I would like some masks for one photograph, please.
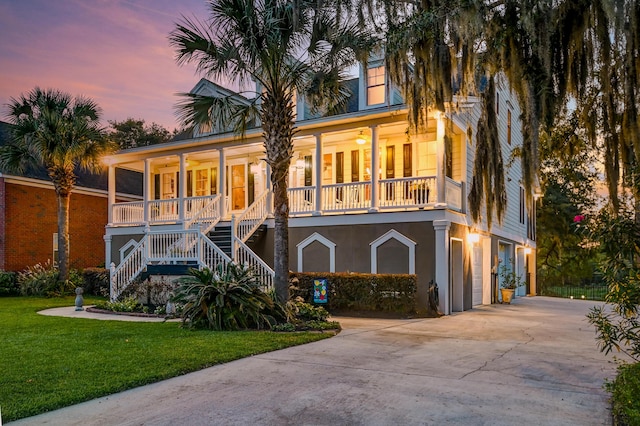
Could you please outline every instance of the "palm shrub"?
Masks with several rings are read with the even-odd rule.
[[[287,320],[285,309],[261,289],[261,284],[248,267],[232,263],[225,265],[220,264],[214,271],[206,268],[202,270],[191,269],[189,276],[178,280],[178,286],[172,299],[177,304],[182,305],[182,315],[183,325],[190,327],[201,327],[216,330],[233,330],[254,328],[259,329],[270,328],[278,322]]]

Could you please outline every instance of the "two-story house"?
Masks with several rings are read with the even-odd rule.
[[[318,117],[309,115],[309,109],[300,98],[297,107],[297,129],[288,181],[290,206],[289,237],[291,270],[305,272],[417,273],[419,309],[426,307],[430,280],[439,286],[440,311],[447,314],[498,301],[496,266],[505,265],[529,280],[516,294],[535,293],[535,256],[534,213],[526,210],[519,161],[512,161],[505,174],[508,204],[503,224],[473,223],[467,211],[467,198],[473,170],[476,126],[481,112],[481,99],[473,97],[456,98],[456,113],[433,113],[428,128],[420,134],[410,133],[406,110],[398,91],[391,87],[383,64],[372,63],[349,83],[353,94],[344,114]],[[191,139],[123,151],[109,158],[109,223],[106,228],[106,263],[112,265],[112,298],[116,297],[137,277],[155,273],[183,273],[187,266],[214,266],[220,262],[236,261],[251,264],[269,286],[273,277],[273,225],[269,167],[265,163],[261,128],[250,129],[242,140],[231,132],[199,132]],[[520,110],[505,81],[497,86],[497,116],[505,164],[513,149],[521,145]],[[116,203],[115,170],[122,168],[144,173],[143,201]],[[193,92],[227,96],[232,92],[204,79],[195,86]],[[445,155],[445,130],[453,139],[449,155]]]

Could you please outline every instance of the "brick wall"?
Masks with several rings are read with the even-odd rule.
[[[0,220],[4,216],[4,232],[0,238],[0,269],[18,271],[37,263],[43,263],[53,257],[53,234],[57,232],[57,203],[54,189],[10,183],[4,183],[4,195],[0,192]],[[72,268],[82,268],[96,266],[104,263],[104,228],[107,222],[107,197],[72,193],[70,204],[70,263]],[[4,199],[4,209],[1,207]],[[0,191],[3,186],[0,182]],[[4,251],[4,260],[1,256]]]

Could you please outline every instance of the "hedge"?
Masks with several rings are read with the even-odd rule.
[[[412,314],[416,312],[416,300],[417,276],[406,274],[375,274],[353,273],[304,273],[290,272],[290,289],[292,298],[301,297],[309,303],[313,303],[313,292],[314,280],[326,278],[328,286],[328,302],[324,307],[330,312],[382,312],[404,314]]]
[[[109,270],[102,268],[85,268],[82,272],[84,293],[86,294],[100,296],[108,296],[110,288],[109,285]]]
[[[17,281],[17,274],[14,272],[10,272],[0,271],[0,296],[14,296],[19,295],[20,291],[20,287]]]

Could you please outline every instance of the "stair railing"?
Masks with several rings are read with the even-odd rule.
[[[269,192],[268,190],[257,197],[255,201],[240,215],[235,218],[235,220],[232,219],[232,229],[233,235],[240,239],[244,244],[250,237],[265,221],[269,213],[267,203]]]
[[[258,277],[263,285],[263,290],[268,291],[273,289],[275,273],[271,267],[267,264],[258,256],[243,242],[236,238],[235,244],[236,248],[235,253],[236,257],[235,262],[239,264],[243,264],[248,266],[252,270],[254,275]]]
[[[206,235],[220,220],[220,205],[221,195],[219,194],[212,198],[199,210],[184,224],[184,229],[192,229],[198,226],[202,233]]]
[[[123,259],[117,267],[112,261],[110,268],[110,300],[115,301],[123,292],[147,266],[148,240],[148,236],[144,236]]]

